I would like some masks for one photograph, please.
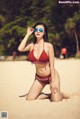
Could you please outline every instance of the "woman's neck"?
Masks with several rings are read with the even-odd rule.
[[[42,39],[37,39],[37,43],[36,41],[37,44],[41,44],[45,41]]]

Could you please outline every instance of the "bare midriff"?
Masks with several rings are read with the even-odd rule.
[[[44,77],[50,75],[50,69],[49,62],[48,62],[44,64],[39,64],[37,63],[35,64],[36,68],[36,74],[40,75],[38,76],[43,76]]]

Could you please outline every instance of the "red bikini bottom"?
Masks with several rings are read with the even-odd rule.
[[[36,79],[46,84],[49,84],[51,76],[51,74],[50,74],[47,76],[39,76],[37,73],[35,76],[35,80]]]

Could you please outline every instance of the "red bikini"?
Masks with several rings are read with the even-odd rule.
[[[46,76],[42,77],[44,76],[39,76],[37,73],[35,76],[35,80],[36,78],[37,80],[46,84],[49,84],[51,78],[51,74],[47,75],[49,76]]]
[[[44,48],[44,43],[43,46],[43,50],[38,60],[34,55],[34,48],[32,49],[28,56],[29,60],[33,63],[37,63],[42,64],[49,62],[49,57],[45,51]],[[37,73],[35,76],[35,80],[36,79],[40,81],[46,83],[44,84],[49,84],[49,82],[51,75],[45,76],[47,77],[41,76],[40,77]]]
[[[32,50],[29,54],[28,56],[29,60],[33,63],[42,63],[40,64],[47,63],[49,60],[49,58],[47,54],[44,49],[44,48],[43,46],[43,50],[38,60],[34,55],[34,47]]]

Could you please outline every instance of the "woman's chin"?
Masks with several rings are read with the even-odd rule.
[[[42,38],[42,36],[40,35],[36,35],[36,38]]]

